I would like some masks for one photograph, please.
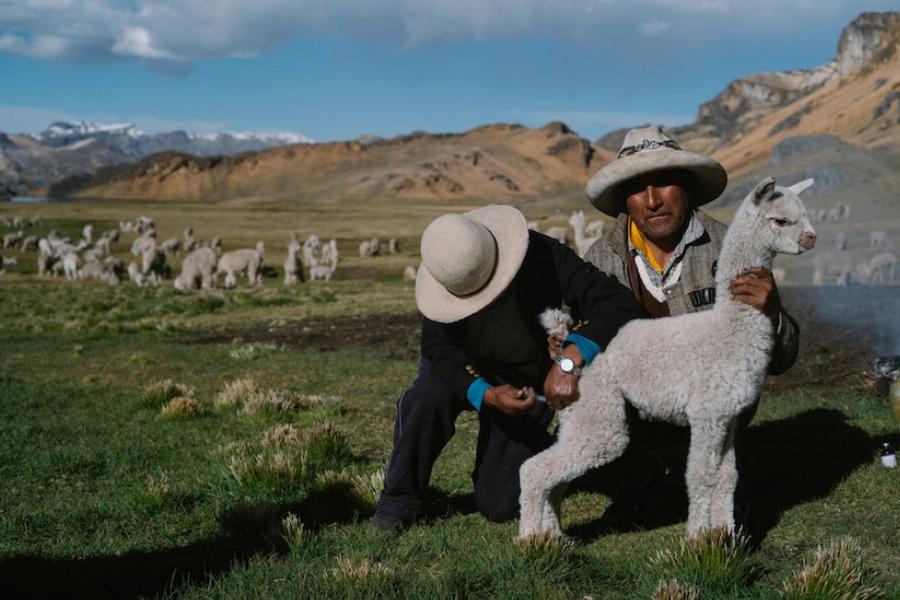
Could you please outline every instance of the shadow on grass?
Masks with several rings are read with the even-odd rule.
[[[736,497],[736,518],[743,523],[754,544],[760,544],[769,531],[777,525],[785,511],[795,506],[828,496],[839,483],[861,466],[872,462],[876,448],[883,439],[870,437],[864,430],[848,425],[844,414],[834,409],[815,409],[782,420],[766,422],[751,427],[738,435],[738,464],[741,482]],[[574,488],[604,492],[620,490],[601,518],[574,527],[568,534],[585,541],[607,533],[652,529],[686,521],[688,503],[684,480],[687,446],[686,442],[675,449],[669,448],[658,454],[654,462],[645,456],[628,455],[577,482]]]
[[[283,553],[287,548],[280,534],[281,520],[289,513],[298,514],[306,530],[314,531],[329,524],[352,522],[358,518],[358,510],[331,494],[316,493],[297,503],[289,504],[262,503],[242,505],[225,512],[220,518],[222,533],[215,537],[177,548],[78,558],[58,558],[45,556],[25,555],[0,559],[0,598],[90,598],[94,599],[117,598],[156,597],[186,582],[200,583],[258,554]]]

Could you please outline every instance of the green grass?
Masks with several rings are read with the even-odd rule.
[[[366,342],[381,323],[414,312],[413,287],[396,276],[411,254],[378,263],[374,278],[310,283],[286,289],[269,279],[261,289],[180,294],[167,287],[155,289],[38,279],[20,264],[0,281],[0,551],[0,597],[24,590],[36,598],[78,593],[95,597],[310,598],[650,598],[666,580],[697,587],[702,597],[778,598],[819,547],[849,535],[859,543],[861,585],[878,588],[887,598],[900,596],[900,473],[882,468],[873,455],[880,440],[900,441],[886,404],[853,376],[833,385],[774,386],[768,390],[751,427],[741,436],[741,473],[752,500],[752,543],[729,562],[709,552],[690,562],[682,552],[685,501],[675,485],[681,476],[676,468],[650,514],[626,526],[604,515],[611,499],[588,488],[575,491],[565,500],[563,525],[575,544],[523,546],[515,542],[517,523],[492,524],[472,511],[470,475],[478,422],[470,412],[459,417],[456,435],[435,466],[427,518],[398,538],[367,527],[378,476],[390,452],[396,398],[416,374],[416,336]],[[274,402],[216,402],[228,383],[246,377]],[[204,411],[167,419],[160,410],[175,397],[195,397]],[[111,223],[124,216],[122,206],[100,204],[93,211]],[[832,358],[824,354],[805,356],[809,368],[828,369]],[[79,230],[74,214],[42,225]],[[818,352],[816,343],[808,343],[803,352]]]

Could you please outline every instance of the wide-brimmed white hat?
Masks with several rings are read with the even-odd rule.
[[[422,264],[417,274],[415,294],[418,308],[429,319],[443,323],[456,322],[477,312],[489,304],[509,286],[522,264],[528,245],[528,231],[524,215],[512,206],[490,205],[462,214],[449,214],[436,218],[423,232],[421,243]]]
[[[696,207],[710,202],[719,196],[726,187],[727,175],[722,165],[711,158],[685,150],[658,125],[629,130],[625,137],[617,159],[607,164],[594,174],[587,184],[585,192],[588,200],[599,210],[614,217],[625,210],[624,199],[617,191],[617,187],[632,178],[653,172],[674,169],[689,171],[694,179],[692,206]]]

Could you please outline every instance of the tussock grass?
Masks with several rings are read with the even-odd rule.
[[[352,459],[352,451],[345,437],[330,422],[322,422],[301,434],[292,424],[277,425],[265,430],[259,440],[253,443],[236,443],[227,448],[232,451],[227,461],[228,471],[240,494],[248,496],[273,495],[283,497],[305,494],[315,487],[318,476],[328,470],[341,469],[349,465]]]
[[[242,407],[254,397],[258,393],[259,389],[255,381],[252,377],[247,376],[226,382],[224,389],[216,396],[214,402],[216,406],[225,407],[231,407],[233,406]]]
[[[172,399],[161,408],[160,413],[161,417],[169,419],[184,419],[203,415],[206,411],[204,404],[196,398],[184,396],[179,396]]]
[[[336,560],[336,564],[326,575],[338,580],[341,580],[358,584],[365,583],[372,579],[384,578],[392,574],[393,570],[378,562],[371,562],[367,559],[356,562],[348,558],[338,556]]]
[[[686,586],[675,579],[671,579],[666,581],[660,581],[652,596],[652,600],[700,600],[700,595],[698,589],[692,586]]]
[[[684,538],[680,541],[677,549],[666,549],[658,551],[650,561],[651,566],[664,577],[673,578],[690,586],[696,586],[703,594],[735,594],[737,590],[749,584],[757,573],[758,567],[750,552],[749,538],[741,532],[730,532],[724,528],[714,528],[705,531],[694,537]]]
[[[261,444],[266,447],[276,448],[297,445],[301,442],[301,436],[299,430],[291,424],[278,424],[266,430],[263,434]]]
[[[145,480],[147,491],[150,496],[158,501],[163,501],[171,496],[172,491],[167,472],[160,472],[158,479],[148,473]]]
[[[144,406],[155,408],[160,407],[176,397],[180,397],[191,398],[195,396],[195,389],[191,386],[176,382],[170,379],[165,379],[154,382],[146,386],[142,398],[142,402]]]
[[[215,399],[216,406],[223,407],[237,407],[241,413],[247,414],[258,413],[285,413],[303,408],[307,405],[303,396],[286,390],[278,389],[264,389],[258,386],[255,380],[250,375],[226,383],[224,388]]]
[[[374,513],[378,497],[384,486],[384,471],[380,470],[369,474],[356,474],[345,471],[336,471],[328,469],[318,474],[316,481],[318,488],[328,494],[338,494],[351,506],[364,513]]]
[[[282,537],[290,550],[294,551],[302,547],[308,540],[308,534],[305,530],[303,523],[298,516],[292,513],[288,513],[281,522]]]
[[[804,563],[803,567],[783,583],[782,597],[791,600],[868,600],[881,597],[881,592],[877,588],[863,585],[863,560],[861,547],[857,541],[850,537],[843,537],[830,543],[826,546],[819,546],[815,551],[813,561]]]

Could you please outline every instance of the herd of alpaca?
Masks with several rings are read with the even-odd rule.
[[[120,221],[118,226],[97,236],[91,223],[84,226],[77,241],[51,230],[45,237],[25,236],[24,229],[42,224],[40,217],[25,218],[18,216],[0,220],[0,224],[21,229],[0,236],[4,248],[25,252],[38,251],[37,270],[39,276],[63,276],[69,280],[98,279],[114,285],[127,278],[139,286],[158,286],[171,277],[170,257],[186,253],[181,263],[181,271],[172,282],[174,288],[180,291],[221,287],[228,289],[237,285],[240,276],[251,286],[261,285],[264,274],[274,271],[264,263],[265,251],[263,242],[258,242],[255,248],[244,248],[223,252],[221,237],[216,237],[209,241],[195,239],[193,227],[185,227],[182,238],[172,238],[158,243],[155,221],[144,215],[133,221]],[[306,281],[304,271],[308,269],[309,280],[330,280],[337,269],[339,258],[337,240],[333,239],[324,243],[314,234],[304,241],[292,232],[284,267],[284,285],[290,285]],[[126,266],[122,259],[112,255],[113,245],[125,234],[133,235],[129,249],[135,259]],[[3,268],[18,263],[17,257],[0,257],[0,275],[4,272]],[[392,253],[399,249],[396,239],[391,239],[387,246]]]
[[[520,537],[561,536],[560,503],[568,482],[593,468],[609,463],[623,453],[629,441],[625,402],[634,406],[643,417],[690,426],[691,432],[686,477],[689,501],[687,532],[692,536],[712,527],[734,528],[733,499],[738,479],[734,447],[738,415],[758,401],[774,339],[774,326],[763,313],[730,297],[730,281],[750,267],[771,268],[776,253],[799,254],[813,247],[816,237],[799,194],[811,184],[811,179],[789,187],[776,186],[772,177],[759,183],[742,202],[724,238],[716,274],[716,303],[709,311],[658,319],[636,320],[624,325],[602,354],[583,370],[579,383],[580,400],[559,412],[560,423],[555,444],[525,462],[520,469]],[[652,370],[644,368],[646,348],[654,348],[656,359]]]

